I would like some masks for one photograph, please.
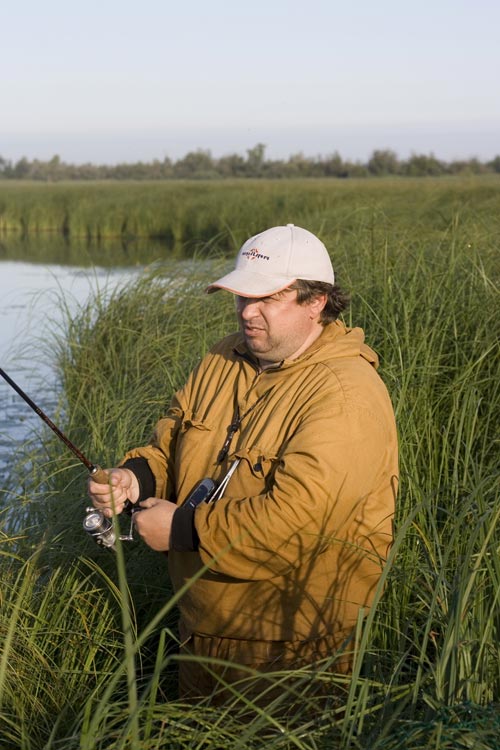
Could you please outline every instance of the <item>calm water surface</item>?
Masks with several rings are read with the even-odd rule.
[[[50,359],[50,334],[60,332],[64,319],[64,307],[75,313],[94,290],[105,293],[128,281],[140,272],[137,268],[127,269],[80,268],[75,266],[43,265],[22,262],[0,261],[0,366],[32,399],[52,419],[57,401],[57,372]],[[11,451],[33,431],[45,428],[42,421],[4,380],[0,377],[0,473],[5,473]]]

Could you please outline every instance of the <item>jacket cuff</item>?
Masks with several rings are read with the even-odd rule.
[[[196,530],[194,522],[195,509],[188,506],[181,506],[173,513],[170,538],[170,550],[178,552],[197,551],[199,544],[199,537]]]
[[[131,470],[137,478],[139,485],[139,496],[137,503],[147,499],[147,498],[156,496],[156,480],[147,460],[146,458],[138,457],[129,459],[122,464],[121,464],[120,468],[125,468]]]

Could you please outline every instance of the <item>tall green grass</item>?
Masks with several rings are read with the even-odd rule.
[[[392,396],[400,433],[401,485],[396,522],[396,540],[375,607],[358,621],[358,650],[352,676],[338,676],[327,667],[270,675],[270,687],[281,687],[265,707],[254,705],[239,686],[220,707],[205,699],[195,706],[185,705],[176,697],[176,600],[170,589],[163,558],[139,543],[122,543],[118,557],[97,548],[82,533],[85,473],[51,436],[45,438],[43,452],[20,456],[11,486],[4,486],[4,516],[0,563],[2,572],[0,683],[2,748],[42,749],[261,748],[412,750],[428,748],[497,748],[500,728],[500,489],[498,465],[500,409],[498,214],[492,210],[498,194],[483,187],[403,193],[380,183],[377,204],[359,205],[359,194],[345,196],[342,210],[323,201],[306,226],[321,233],[331,252],[340,281],[354,296],[346,322],[361,325],[381,359],[381,372]],[[233,299],[224,293],[206,297],[205,284],[229,266],[213,242],[193,259],[157,264],[132,285],[105,299],[97,296],[74,317],[50,349],[58,362],[64,399],[65,431],[89,456],[108,466],[128,448],[145,441],[172,394],[207,347],[234,326]],[[325,707],[317,690],[320,686],[330,695]],[[37,721],[31,719],[30,699],[36,705]]]
[[[471,178],[340,180],[325,179],[212,181],[69,183],[48,184],[0,181],[0,257],[10,257],[24,248],[46,262],[50,259],[50,243],[57,247],[59,256],[66,249],[68,261],[88,258],[102,264],[148,262],[164,257],[190,257],[209,243],[222,251],[232,253],[247,237],[268,226],[292,221],[329,236],[336,247],[357,231],[362,222],[374,235],[386,229],[412,240],[421,226],[426,233],[441,237],[458,211],[464,217],[491,224],[500,207],[500,176],[490,175]],[[17,250],[12,239],[17,238]]]

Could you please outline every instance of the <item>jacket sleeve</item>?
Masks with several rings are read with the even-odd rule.
[[[134,471],[139,480],[140,488],[147,488],[146,497],[151,496],[150,492],[157,497],[175,501],[175,478],[174,474],[175,454],[175,445],[178,431],[182,423],[183,411],[180,401],[181,396],[179,392],[173,398],[166,415],[157,422],[150,445],[135,448],[127,452],[120,464]],[[147,468],[140,466],[141,459],[147,462]],[[148,473],[154,482],[148,481]],[[141,490],[141,500],[145,498]]]
[[[384,427],[365,409],[344,406],[331,410],[319,404],[306,415],[280,456],[270,489],[264,494],[253,497],[223,497],[213,505],[202,504],[195,511],[195,526],[199,541],[198,550],[203,563],[209,565],[212,571],[239,579],[254,580],[286,575],[294,568],[305,564],[332,543],[362,545],[371,555],[390,546],[390,529],[394,503],[393,479],[390,456],[395,444]]]

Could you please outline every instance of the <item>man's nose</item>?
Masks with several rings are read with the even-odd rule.
[[[255,316],[258,312],[258,300],[252,298],[238,297],[237,300],[237,312],[242,318],[247,320]]]

